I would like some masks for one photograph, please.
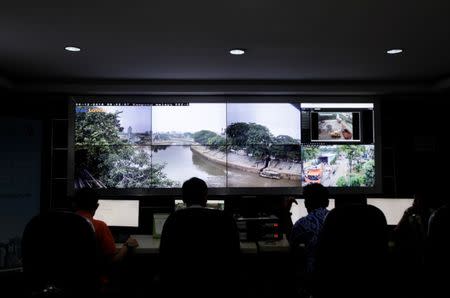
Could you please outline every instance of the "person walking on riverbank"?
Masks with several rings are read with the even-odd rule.
[[[270,155],[271,154],[267,154],[264,160],[265,164],[264,164],[263,168],[260,169],[260,173],[261,172],[268,167],[269,164],[271,160]]]

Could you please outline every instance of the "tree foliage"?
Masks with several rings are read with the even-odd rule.
[[[227,126],[226,131],[227,139],[228,143],[232,145],[233,146],[245,147],[247,144],[248,136],[249,124],[242,122],[236,122],[238,123],[233,123]]]
[[[365,182],[364,181],[364,177],[360,175],[356,174],[352,174],[354,175],[350,175],[349,180],[349,186],[352,187],[359,187],[364,186]]]
[[[213,149],[222,151],[226,151],[227,146],[226,145],[226,140],[224,137],[217,135],[208,140],[207,145],[208,145]]]
[[[342,177],[339,177],[336,183],[336,186],[339,187],[345,187],[347,186],[347,182],[345,177],[341,176]]]
[[[271,146],[270,149],[270,153],[276,158],[288,160],[296,162],[300,162],[301,152],[300,147],[299,145],[295,145],[289,144],[291,145],[279,145]]]
[[[273,143],[272,142],[272,136],[269,130],[265,126],[253,123],[249,123],[248,125],[247,138],[247,145],[252,144],[258,144],[266,146],[268,146]]]
[[[307,160],[312,160],[317,159],[318,155],[319,155],[320,151],[319,147],[311,146],[306,146],[302,148],[301,152],[301,156],[302,160],[306,161]]]
[[[80,146],[85,145],[90,146],[121,145],[126,144],[126,141],[120,139],[119,133],[123,131],[123,127],[120,126],[120,122],[117,116],[122,112],[110,113],[102,112],[101,108],[93,107],[81,107],[79,108],[87,112],[76,112],[75,129],[75,145]],[[96,111],[94,112],[88,112],[90,111]]]
[[[120,112],[112,113],[105,113],[100,108],[90,107],[86,107],[83,112],[76,112],[75,140],[77,165],[76,172],[87,170],[95,179],[99,180],[108,187],[115,188],[136,188],[159,187],[171,187],[175,183],[169,180],[163,172],[164,165],[151,164],[151,151],[129,144],[127,140],[120,139],[120,134],[123,130],[118,119]],[[89,112],[89,110],[96,112]]]
[[[351,175],[353,166],[353,161],[358,157],[362,156],[365,151],[365,150],[364,146],[350,145],[343,145],[338,147],[339,148],[339,152],[343,154],[347,159],[349,162],[349,172]]]
[[[375,164],[374,160],[369,160],[364,164],[363,169],[365,181],[365,185],[370,187],[375,185]]]
[[[193,138],[195,142],[202,144],[207,144],[209,140],[219,135],[215,134],[217,133],[207,130],[203,130],[196,132],[193,134]]]
[[[133,148],[129,147],[130,151],[125,157],[123,149],[116,154],[110,154],[105,158],[104,163],[108,169],[100,178],[107,186],[119,188],[146,188],[151,186],[151,180],[149,179],[151,175],[151,164],[150,155],[142,149],[138,149],[136,153]]]
[[[273,136],[267,127],[254,123],[237,122],[231,124],[226,128],[227,142],[234,150],[244,149],[249,155],[259,159],[267,155],[270,155],[276,158],[299,161],[300,159],[300,149],[296,140],[289,136],[285,135]]]
[[[170,180],[167,176],[163,171],[166,165],[165,163],[163,164],[159,164],[153,163],[152,165],[152,169],[150,177],[151,187],[160,188],[180,187],[179,183],[174,181]]]
[[[289,144],[294,144],[298,143],[295,139],[289,136],[285,135],[280,135],[273,138],[273,143],[276,144],[282,145]]]

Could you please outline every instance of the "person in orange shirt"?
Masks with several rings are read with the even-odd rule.
[[[131,237],[124,243],[120,249],[116,248],[114,237],[106,223],[100,220],[94,218],[95,213],[99,205],[97,196],[94,192],[86,190],[82,190],[77,193],[74,202],[74,206],[76,213],[86,218],[92,225],[95,232],[100,258],[99,262],[103,268],[100,268],[102,272],[101,283],[108,283],[107,275],[108,267],[123,260],[130,251],[138,246],[137,240]]]

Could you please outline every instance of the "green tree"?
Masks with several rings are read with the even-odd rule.
[[[259,144],[263,145],[268,146],[272,143],[272,136],[268,128],[262,125],[257,124],[253,123],[249,123],[249,128],[247,132],[247,145],[252,144]]]
[[[151,183],[151,187],[161,188],[180,187],[181,185],[177,182],[171,180],[167,178],[167,176],[163,171],[165,167],[166,163],[162,164],[154,163],[152,165],[152,169],[150,179]]]
[[[301,151],[299,145],[295,145],[289,144],[291,145],[274,145],[270,147],[269,148],[270,154],[280,159],[289,160],[296,162],[300,160]]]
[[[213,149],[219,150],[225,152],[227,147],[226,144],[226,140],[224,137],[217,135],[208,140],[207,145],[208,145]]]
[[[120,139],[120,133],[123,129],[118,118],[120,112],[112,113],[104,113],[101,108],[89,107],[82,108],[78,109],[76,116],[75,139],[75,145],[76,171],[80,173],[87,170],[94,178],[99,180],[108,187],[119,188],[143,188],[152,187],[158,183],[169,186],[172,182],[166,178],[162,171],[163,167],[157,167],[157,171],[151,169],[151,153],[143,149],[128,143],[128,141]]]
[[[269,130],[265,126],[254,123],[237,122],[230,125],[226,128],[226,133],[228,142],[233,149],[245,149],[248,154],[256,158],[261,158],[267,154],[270,154],[268,147],[272,144],[272,136]]]
[[[354,175],[350,175],[349,182],[349,186],[352,187],[359,187],[364,186],[364,177],[360,175],[352,174]]]
[[[318,147],[312,146],[304,146],[301,151],[301,157],[303,161],[317,159],[320,150]]]
[[[258,159],[262,158],[269,154],[270,156],[270,151],[267,146],[259,144],[248,144],[246,148],[247,153],[254,157]]]
[[[104,163],[109,168],[100,179],[102,181],[109,187],[122,188],[146,188],[151,187],[151,168],[150,155],[142,149],[138,149],[135,152],[133,147],[128,158],[124,158],[123,151],[119,152],[119,154],[111,154],[106,158]]]
[[[365,185],[370,187],[375,185],[375,164],[374,160],[369,160],[364,164],[363,169],[365,184]]]
[[[339,152],[344,154],[347,159],[349,162],[349,174],[352,174],[353,162],[357,157],[361,157],[365,150],[363,146],[351,145],[343,145],[338,147]]]
[[[233,123],[227,126],[226,130],[227,142],[233,146],[245,147],[247,145],[249,126],[249,124],[242,122],[236,122],[238,123]]]
[[[345,187],[347,186],[347,182],[345,177],[341,176],[342,177],[339,177],[336,183],[336,186],[339,187]]]
[[[291,137],[286,135],[280,135],[278,136],[273,138],[273,143],[276,144],[284,145],[287,144],[295,144],[299,143],[298,141]]]
[[[90,174],[97,178],[101,177],[105,177],[106,173],[113,167],[109,162],[114,158],[120,156],[125,159],[131,158],[132,153],[132,149],[127,145],[127,141],[121,140],[119,134],[123,129],[118,118],[120,112],[112,113],[107,113],[98,107],[77,107],[75,123],[75,145],[77,162],[76,164],[77,170],[88,169]]]
[[[202,130],[197,132],[196,132],[193,134],[193,138],[195,142],[202,144],[207,144],[209,140],[219,135],[217,133],[207,130]]]
[[[119,134],[123,131],[123,127],[120,126],[120,122],[117,116],[122,112],[110,113],[103,112],[100,107],[78,107],[78,109],[86,112],[77,112],[75,118],[75,146],[81,146],[85,145],[90,146],[121,145],[126,144],[126,141],[120,139]]]

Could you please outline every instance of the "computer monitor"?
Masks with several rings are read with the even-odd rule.
[[[296,200],[297,204],[292,204],[291,211],[290,209],[291,215],[291,219],[293,223],[294,223],[304,216],[308,215],[308,213],[304,204],[304,199],[298,199]],[[335,207],[335,200],[333,199],[329,199],[329,204],[327,208],[329,210],[334,209]]]
[[[95,214],[95,219],[101,220],[105,222],[108,226],[123,227],[139,227],[139,200],[99,200],[99,206]]]
[[[372,205],[380,209],[384,214],[386,218],[388,225],[397,225],[402,217],[406,209],[412,206],[413,202],[413,199],[407,198],[403,198],[399,199],[397,198],[393,199],[385,198],[367,198],[367,205]]]
[[[224,210],[224,204],[225,206],[224,200],[207,200],[207,208],[215,209],[220,210]],[[186,207],[185,203],[181,200],[175,200],[175,210],[181,209]]]

